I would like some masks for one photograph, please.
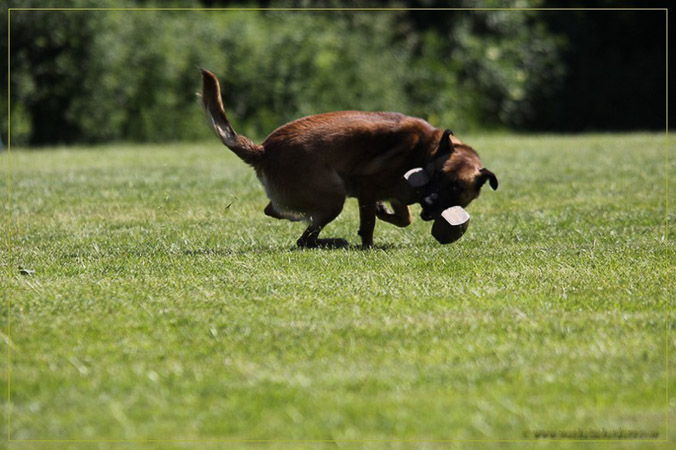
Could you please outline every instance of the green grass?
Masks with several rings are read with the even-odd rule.
[[[532,439],[531,429],[631,429],[655,431],[665,440],[665,350],[669,348],[674,373],[673,335],[665,342],[665,302],[672,293],[674,248],[665,235],[665,155],[663,134],[609,134],[572,136],[467,136],[501,181],[497,193],[487,189],[468,209],[473,218],[466,235],[454,245],[441,246],[430,236],[430,224],[417,218],[407,230],[378,222],[373,250],[358,249],[356,200],[350,199],[340,218],[326,228],[324,237],[347,237],[355,246],[346,250],[297,250],[294,245],[304,226],[264,217],[265,196],[252,171],[215,141],[199,145],[117,146],[11,151],[12,255],[2,252],[9,304],[2,302],[3,345],[11,345],[11,439],[435,439],[467,440]]]

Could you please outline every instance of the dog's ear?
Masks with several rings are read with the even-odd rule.
[[[451,141],[450,137],[453,133],[450,129],[446,129],[443,134],[440,140],[437,152],[434,155],[436,159],[440,157],[449,157],[453,151],[453,145]]]
[[[484,184],[488,180],[490,185],[493,190],[497,190],[498,186],[498,180],[495,174],[486,168],[480,169],[480,174],[478,184],[480,189]]]
[[[450,157],[454,149],[450,137],[453,133],[450,129],[446,129],[443,133],[438,145],[436,152],[433,154],[432,158],[425,167],[426,172],[431,176],[441,170],[444,164]]]

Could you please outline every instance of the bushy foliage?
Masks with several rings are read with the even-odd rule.
[[[224,12],[172,11],[20,11],[12,14],[12,77],[13,129],[29,122],[28,133],[14,136],[17,142],[29,137],[32,143],[117,140],[158,141],[201,138],[209,133],[194,96],[199,87],[199,65],[218,73],[223,82],[228,110],[238,127],[249,133],[259,136],[298,116],[336,109],[407,110],[407,100],[401,80],[405,79],[409,56],[405,43],[392,44],[392,35],[396,29],[396,13],[378,13],[367,16],[346,14],[243,11]],[[42,29],[50,37],[34,39],[32,28]],[[27,42],[16,46],[14,40]]]
[[[399,111],[424,118],[437,126],[468,130],[474,128],[565,129],[566,120],[586,99],[577,99],[568,92],[580,88],[575,73],[594,73],[592,57],[575,60],[566,55],[584,54],[567,44],[586,45],[573,36],[573,25],[565,27],[540,11],[221,11],[11,11],[11,93],[13,142],[34,144],[115,141],[168,141],[198,139],[210,136],[195,96],[200,84],[198,65],[214,71],[222,80],[228,113],[237,130],[259,139],[283,123],[307,114],[346,109]],[[643,87],[641,99],[663,96],[654,89],[658,81]],[[99,6],[88,0],[75,0],[54,6]],[[150,6],[130,0],[113,6]],[[34,0],[13,6],[43,6]],[[595,116],[586,115],[586,124],[593,127]],[[180,3],[159,3],[154,6],[187,6]],[[606,115],[603,124],[613,124],[612,115]],[[0,26],[6,27],[6,8]],[[6,70],[0,80],[6,85]],[[612,89],[623,89],[618,81]]]
[[[433,28],[422,34],[419,45],[420,54],[416,61],[411,95],[417,100],[413,102],[418,114],[430,113],[444,123],[454,124],[463,128],[494,128],[498,127],[521,128],[538,117],[532,103],[537,99],[551,96],[551,87],[566,73],[558,58],[560,50],[565,43],[563,38],[549,34],[534,11],[474,11],[449,13],[447,17],[435,23]],[[424,16],[427,12],[417,12],[416,15]]]

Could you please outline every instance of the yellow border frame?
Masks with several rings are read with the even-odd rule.
[[[11,8],[7,8],[7,117],[8,121],[7,138],[7,271],[8,282],[12,278],[11,185],[11,11],[18,11],[352,11],[356,12],[379,11],[664,11],[666,24],[666,84],[665,159],[665,199],[664,246],[668,261],[669,224],[668,203],[669,186],[668,181],[668,132],[669,128],[668,113],[669,100],[668,93],[668,41],[669,37],[668,16],[668,8],[480,8],[298,8],[105,8],[39,8]],[[664,327],[665,357],[665,439],[571,439],[549,438],[513,439],[316,439],[128,439],[27,439],[15,440],[11,439],[11,351],[13,345],[11,339],[11,300],[7,283],[7,355],[8,369],[7,392],[7,443],[210,443],[326,443],[407,442],[452,443],[456,442],[475,443],[506,443],[561,442],[607,443],[638,442],[664,443],[669,442],[669,307],[667,268],[665,266],[665,298],[664,307],[665,323]]]

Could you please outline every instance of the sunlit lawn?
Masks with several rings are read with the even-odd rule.
[[[356,201],[350,199],[338,220],[327,227],[324,236],[346,237],[355,247],[345,250],[297,250],[294,245],[304,225],[273,220],[262,214],[267,199],[252,172],[216,141],[198,145],[114,145],[95,148],[13,149],[11,155],[12,253],[2,252],[9,297],[4,296],[2,322],[4,345],[11,345],[11,393],[11,439],[105,439],[316,440],[389,439],[464,440],[533,439],[533,430],[623,429],[653,431],[665,440],[665,349],[673,350],[673,336],[666,342],[665,303],[673,293],[673,244],[665,242],[665,157],[663,134],[609,134],[571,136],[466,136],[501,182],[498,192],[487,189],[468,209],[473,218],[466,236],[453,245],[441,246],[430,236],[430,223],[418,219],[406,230],[378,222],[373,250],[358,249]],[[7,153],[2,155],[3,182],[7,174]],[[7,335],[7,304],[12,327]]]

